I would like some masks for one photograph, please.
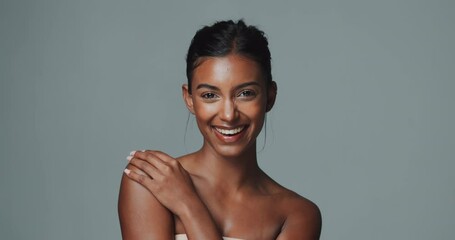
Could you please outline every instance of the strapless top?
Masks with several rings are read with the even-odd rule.
[[[187,235],[185,234],[176,234],[175,236],[175,240],[188,240]],[[227,237],[223,237],[224,240],[241,240],[243,239],[233,238]]]

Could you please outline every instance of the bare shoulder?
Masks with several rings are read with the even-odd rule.
[[[315,203],[304,197],[292,191],[281,186],[279,186],[279,209],[285,216],[285,220],[282,226],[281,231],[277,239],[279,240],[294,239],[319,239],[322,223],[321,211]]]
[[[190,153],[188,154],[182,155],[176,158],[176,160],[177,160],[182,164],[186,164],[194,159],[196,155],[196,152],[192,152],[194,153]]]
[[[282,206],[283,210],[289,214],[287,215],[298,215],[305,218],[316,219],[320,218],[321,214],[319,208],[315,203],[308,199],[290,190],[286,189],[283,194],[282,202]]]
[[[173,234],[173,216],[146,188],[123,175],[122,177],[118,202],[118,211],[122,234],[123,239],[170,239]],[[129,164],[127,168],[134,171],[140,171],[139,169]]]
[[[198,168],[197,162],[195,160],[196,156],[196,152],[192,152],[194,153],[191,153],[177,157],[176,159],[187,172],[191,175],[193,174],[194,170]]]

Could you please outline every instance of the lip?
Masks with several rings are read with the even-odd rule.
[[[213,126],[212,128],[214,133],[217,138],[223,142],[228,143],[232,143],[236,142],[244,136],[246,132],[246,129],[250,126],[246,125],[243,125],[245,126],[229,127]],[[241,127],[243,127],[243,129],[238,133],[234,135],[224,135],[219,132],[216,128],[220,129],[229,130],[235,129]]]

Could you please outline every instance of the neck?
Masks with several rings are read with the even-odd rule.
[[[196,153],[195,160],[198,166],[197,175],[208,182],[212,186],[218,189],[233,190],[238,190],[243,187],[248,186],[254,186],[255,182],[260,176],[262,172],[259,167],[257,162],[256,145],[255,143],[248,149],[247,149],[241,154],[237,156],[223,156],[219,154],[212,148],[208,144],[204,143],[203,147]]]

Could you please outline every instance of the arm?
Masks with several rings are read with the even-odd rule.
[[[207,239],[211,240],[218,239],[222,239],[216,225],[213,220],[211,215],[194,188],[193,184],[189,175],[183,168],[178,161],[161,152],[155,151],[147,151],[145,152],[134,152],[129,158],[130,164],[125,172],[127,177],[133,181],[154,197],[155,204],[158,204],[168,212],[175,214],[183,223],[186,233],[189,239]],[[162,230],[157,227],[152,231],[156,231],[159,236],[163,235]],[[159,239],[173,239],[174,235],[170,238],[167,229],[165,237]],[[153,211],[142,215],[149,214],[147,217],[153,216]],[[171,231],[174,227],[172,221],[167,221],[171,223]],[[140,202],[143,200],[134,200]],[[168,228],[167,225],[162,227]],[[127,219],[130,221],[135,219]],[[140,206],[145,206],[145,203]],[[154,207],[155,211],[158,208]]]
[[[283,225],[281,232],[277,238],[277,240],[289,240],[293,239],[310,240],[318,240],[320,236],[322,222],[321,215],[319,208],[313,203],[306,200],[290,204],[291,211]]]
[[[172,214],[158,202],[156,198],[145,188],[136,182],[124,175],[123,175],[121,183],[118,204],[118,210],[120,223],[122,234],[122,238],[125,240],[147,239],[168,240],[174,238],[174,226]],[[140,172],[140,170],[134,166],[128,165],[128,168]]]

